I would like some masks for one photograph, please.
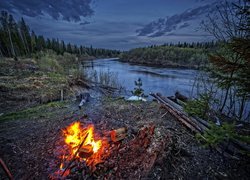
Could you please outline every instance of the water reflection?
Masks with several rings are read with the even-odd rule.
[[[177,90],[188,96],[191,92],[193,83],[194,83],[195,77],[198,72],[197,70],[183,69],[164,68],[152,67],[137,65],[132,65],[128,63],[124,63],[117,60],[119,59],[100,59],[96,60],[86,61],[83,66],[88,73],[95,71],[98,73],[107,71],[108,72],[114,73],[119,83],[128,90],[133,90],[134,86],[134,81],[141,77],[143,84],[143,88],[148,95],[151,92],[159,92],[165,95],[169,96],[174,94]]]

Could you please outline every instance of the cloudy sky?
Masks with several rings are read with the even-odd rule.
[[[0,0],[0,6],[1,10],[6,10],[13,14],[17,19],[24,18],[30,26],[37,34],[52,38],[57,38],[80,45],[80,44],[97,47],[125,50],[136,47],[173,42],[173,43],[186,41],[190,42],[197,41],[206,41],[212,38],[200,28],[200,23],[208,13],[213,13],[218,2],[215,0]]]

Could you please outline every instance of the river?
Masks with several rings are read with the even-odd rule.
[[[134,81],[138,80],[138,78],[141,78],[145,95],[147,95],[151,92],[155,93],[159,92],[165,96],[170,96],[174,95],[176,90],[189,97],[196,96],[196,91],[192,92],[195,80],[200,74],[198,70],[188,69],[168,68],[154,67],[139,65],[132,64],[121,62],[117,57],[112,59],[100,59],[85,61],[83,65],[83,70],[87,76],[88,75],[90,80],[96,81],[100,81],[100,77],[107,78],[107,76],[111,76],[114,81],[116,81],[116,85],[124,87],[125,91],[125,96],[128,97],[132,95],[131,92],[135,87]],[[247,101],[244,108],[243,115],[245,121],[250,122],[250,101]],[[225,112],[234,112],[229,108],[230,104],[227,100]],[[235,107],[236,111],[238,111],[240,106],[240,101],[236,100]],[[221,95],[222,91],[220,90],[216,92],[216,97],[219,99]],[[206,82],[204,86],[209,86]],[[201,86],[199,89],[203,91]]]
[[[167,96],[174,95],[177,90],[184,94],[188,97],[190,95],[195,78],[198,72],[197,70],[186,69],[166,68],[156,67],[152,67],[140,65],[133,65],[119,61],[119,59],[99,59],[95,60],[87,61],[84,64],[84,70],[87,71],[89,75],[94,72],[98,74],[105,72],[110,74],[116,78],[118,83],[124,87],[129,91],[133,90],[135,86],[134,81],[141,78],[145,95],[151,92],[159,92]]]

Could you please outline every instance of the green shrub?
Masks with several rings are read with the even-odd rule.
[[[192,116],[196,116],[205,119],[207,119],[207,112],[208,112],[210,107],[209,102],[210,104],[210,98],[211,98],[208,94],[204,94],[199,96],[201,97],[198,99],[188,101],[184,106],[184,111],[188,113],[188,114]]]
[[[57,59],[57,55],[53,52],[51,51],[47,51],[49,52],[40,52],[37,54],[37,58],[36,60],[38,65],[41,70],[45,71],[62,72],[63,72],[63,68],[59,63]]]
[[[142,87],[142,81],[139,77],[138,80],[134,82],[136,87],[133,89],[135,90],[130,92],[135,96],[143,97],[144,95],[144,90],[140,87]]]
[[[204,143],[205,146],[216,146],[222,142],[226,141],[226,142],[230,140],[230,139],[237,138],[238,136],[235,131],[235,125],[233,124],[225,123],[221,126],[217,126],[216,124],[212,123],[210,123],[210,129],[207,130],[203,135],[199,134],[196,135],[197,139]]]

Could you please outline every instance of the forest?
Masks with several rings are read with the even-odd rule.
[[[127,62],[144,64],[148,65],[152,65],[170,67],[176,67],[197,68],[203,66],[208,63],[208,53],[213,51],[218,47],[218,43],[213,42],[198,43],[200,42],[194,43],[188,43],[168,44],[161,45],[159,46],[153,45],[149,47],[132,49],[127,52],[122,53],[120,56],[122,61]]]
[[[12,15],[5,11],[2,10],[0,20],[1,23],[0,28],[0,35],[1,39],[0,43],[0,55],[3,57],[14,57],[16,58],[22,56],[31,56],[32,53],[35,53],[43,50],[50,49],[61,55],[66,52],[71,54],[75,54],[79,56],[94,57],[117,57],[120,52],[121,51],[115,50],[102,49],[100,48],[87,47],[80,45],[80,46],[70,43],[66,43],[62,40],[57,39],[53,38],[52,39],[46,38],[42,35],[36,35],[35,32],[30,30],[30,28],[22,17],[17,23]]]

